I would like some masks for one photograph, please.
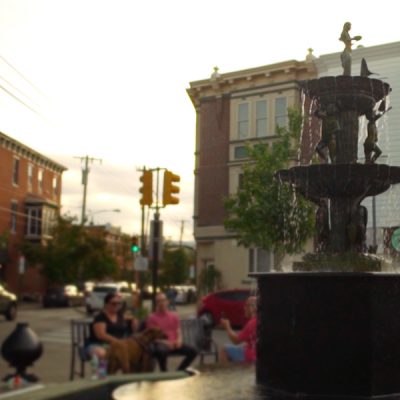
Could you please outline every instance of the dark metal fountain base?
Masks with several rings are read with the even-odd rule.
[[[257,383],[266,385],[269,390],[286,398],[307,398],[356,399],[400,399],[400,275],[381,273],[312,273],[272,273],[252,275],[257,277],[259,289],[259,317],[256,377]]]

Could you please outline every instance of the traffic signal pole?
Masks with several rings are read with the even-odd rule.
[[[155,311],[156,305],[156,299],[158,284],[159,255],[161,235],[160,222],[160,215],[157,209],[154,215],[154,220],[152,221],[153,233],[152,231],[153,236],[152,245],[153,246],[152,251],[152,289],[153,287],[152,296],[152,310]]]
[[[164,168],[146,169],[144,166],[140,180],[142,185],[139,191],[142,195],[140,201],[142,208],[142,255],[144,250],[144,235],[143,231],[144,223],[144,207],[147,206],[155,210],[154,218],[151,222],[150,242],[149,251],[149,258],[151,259],[152,273],[152,310],[154,311],[156,307],[156,299],[158,284],[158,275],[159,265],[162,255],[162,223],[159,212],[160,208],[164,207],[170,204],[174,205],[179,203],[179,199],[176,195],[181,191],[177,185],[180,180],[179,176]],[[164,171],[163,180],[162,207],[159,201],[159,191],[160,171]],[[155,205],[153,205],[153,174],[156,174],[155,191]]]

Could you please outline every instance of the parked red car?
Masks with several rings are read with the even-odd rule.
[[[249,289],[233,289],[229,290],[224,290],[208,294],[202,298],[199,304],[197,314],[200,317],[206,318],[212,326],[219,324],[221,317],[227,318],[233,327],[241,327],[245,324],[247,320],[244,314],[244,308],[245,300],[250,296],[251,292]]]

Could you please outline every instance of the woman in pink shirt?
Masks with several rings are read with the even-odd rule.
[[[229,338],[233,344],[226,344],[220,351],[220,361],[226,363],[230,361],[235,362],[254,362],[256,358],[257,321],[256,313],[257,311],[257,301],[255,296],[251,296],[246,300],[245,307],[245,315],[250,318],[242,330],[237,333],[231,327],[229,320],[225,319],[221,319],[221,323],[227,333]]]

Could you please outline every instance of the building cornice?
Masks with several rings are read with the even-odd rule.
[[[317,71],[313,62],[290,60],[274,64],[222,74],[214,74],[208,79],[190,82],[190,87],[187,92],[196,108],[201,100],[211,97],[220,97],[243,90],[250,90],[256,88],[270,87],[289,82],[302,80],[316,76]]]
[[[24,157],[40,166],[45,167],[58,173],[62,173],[68,169],[66,167],[50,159],[18,141],[0,132],[0,147],[13,151],[17,155]]]

